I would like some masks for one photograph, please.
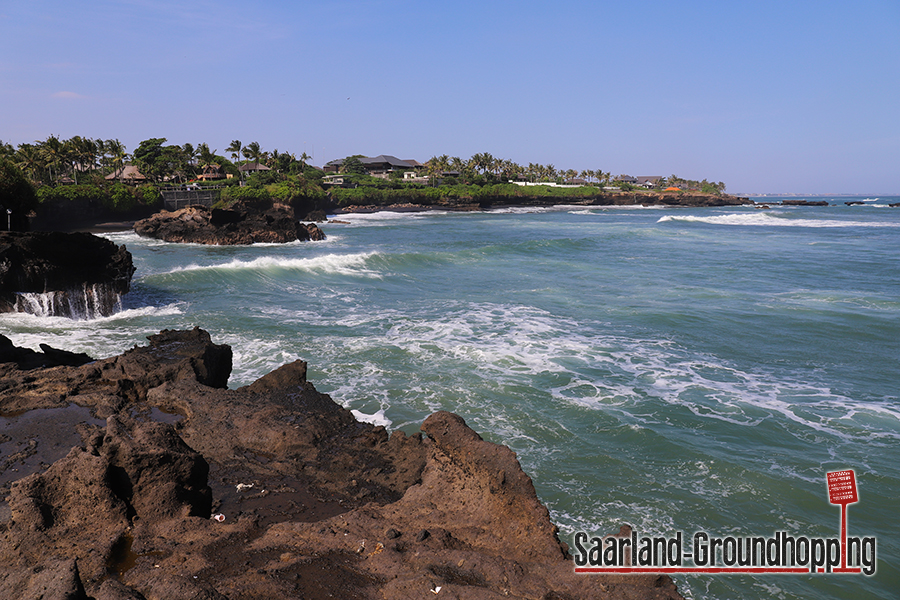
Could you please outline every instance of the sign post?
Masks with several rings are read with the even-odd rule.
[[[834,472],[826,473],[829,496],[829,502],[832,504],[841,504],[841,569],[846,569],[847,539],[847,521],[846,516],[848,504],[858,502],[858,496],[855,478],[855,473],[852,469]]]

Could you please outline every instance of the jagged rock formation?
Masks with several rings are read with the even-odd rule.
[[[26,312],[47,316],[68,316],[74,318],[90,318],[113,315],[119,304],[121,296],[129,291],[134,268],[131,255],[124,246],[118,246],[109,240],[87,233],[37,232],[0,232],[0,312]]]
[[[231,366],[231,348],[213,344],[204,330],[188,331],[164,331],[149,338],[150,345],[90,364],[26,370],[14,363],[0,364],[0,417],[7,421],[0,439],[0,456],[15,455],[15,461],[0,461],[0,496],[9,496],[0,508],[0,597],[117,600],[168,598],[248,599],[265,598],[387,598],[436,597],[459,598],[680,598],[670,578],[662,576],[576,576],[565,546],[512,451],[483,440],[458,416],[441,411],[426,419],[419,434],[409,436],[360,422],[306,381],[306,364],[297,360],[240,389],[225,389]],[[80,431],[80,439],[63,456],[55,446],[63,431]],[[36,417],[25,436],[23,420],[36,411],[51,424],[42,430]],[[71,427],[59,427],[63,418],[71,419]]]
[[[313,223],[305,225],[297,221],[290,206],[276,203],[264,208],[238,201],[228,209],[209,209],[203,206],[192,206],[172,212],[164,211],[135,223],[134,230],[139,235],[176,243],[196,243],[214,245],[243,245],[255,243],[283,243],[297,241],[316,241],[325,239],[324,233]]]

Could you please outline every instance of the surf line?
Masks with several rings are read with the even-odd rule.
[[[847,505],[859,501],[854,470],[843,470],[826,474],[830,503],[841,505],[841,535],[833,538],[789,535],[786,531],[776,531],[773,536],[735,536],[715,537],[703,531],[693,533],[691,549],[685,549],[683,532],[679,531],[673,537],[659,536],[639,536],[637,531],[632,529],[630,535],[590,536],[581,530],[573,535],[575,573],[745,574],[776,574],[833,573],[875,575],[877,560],[877,541],[875,536],[851,537],[847,535]]]

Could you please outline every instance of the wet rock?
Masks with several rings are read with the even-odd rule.
[[[134,272],[131,255],[124,246],[118,246],[109,240],[86,233],[36,232],[0,232],[0,312],[22,311],[55,316],[86,317],[113,315],[121,295],[129,291],[131,278]]]

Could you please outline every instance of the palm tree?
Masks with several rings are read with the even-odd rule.
[[[271,169],[277,169],[278,161],[282,154],[276,148],[270,153],[266,153],[265,161],[267,166]]]
[[[76,160],[78,169],[83,171],[88,170],[92,170],[96,168],[96,164],[98,152],[98,143],[92,139],[75,136],[70,141],[72,142],[74,159]]]
[[[258,142],[254,141],[247,145],[247,146],[241,149],[245,157],[249,158],[252,162],[259,163],[264,153],[261,150],[260,146]]]
[[[235,162],[240,158],[242,150],[242,144],[240,140],[232,140],[231,145],[226,148],[226,151],[231,153],[232,160]]]
[[[226,149],[226,151],[231,153],[232,161],[236,163],[241,157],[242,149],[242,144],[240,140],[233,140],[230,145]],[[243,182],[243,171],[240,171],[241,178]]]
[[[465,177],[466,166],[466,162],[459,157],[455,156],[449,159],[449,164],[452,170],[457,172],[461,176]]]
[[[24,172],[30,174],[31,179],[36,182],[40,180],[39,174],[43,166],[43,161],[38,147],[34,145],[25,143],[20,145],[16,153],[16,165]]]
[[[45,142],[36,142],[39,146],[39,150],[42,157],[49,172],[51,184],[54,181],[53,170],[55,166],[58,173],[59,165],[64,161],[64,151],[63,144],[57,136],[50,135]]]
[[[104,144],[104,152],[109,157],[108,162],[114,173],[118,171],[119,175],[120,183],[123,181],[125,164],[128,158],[125,147],[118,139],[109,139]]]
[[[205,167],[215,162],[215,154],[216,150],[210,150],[208,144],[204,142],[198,145],[197,152],[198,161],[201,166]]]

